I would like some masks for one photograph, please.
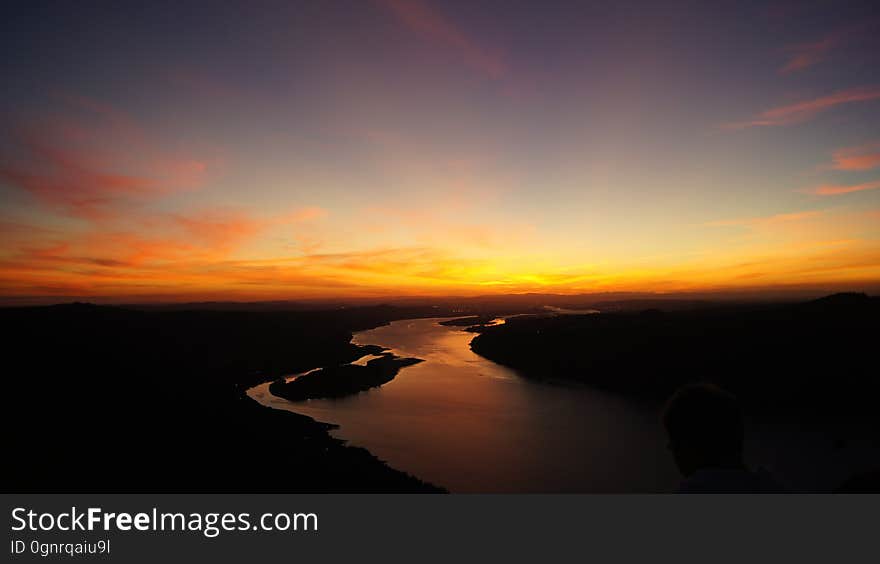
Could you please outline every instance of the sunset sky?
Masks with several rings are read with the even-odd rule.
[[[880,16],[876,2],[596,2],[384,0],[308,2],[59,2],[6,3],[2,9],[2,112],[0,116],[0,296],[4,302],[81,300],[110,301],[254,300],[415,295],[472,295],[508,292],[674,291],[811,287],[829,289],[877,288],[880,283]]]

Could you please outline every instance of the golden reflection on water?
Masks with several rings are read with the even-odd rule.
[[[402,320],[354,335],[356,343],[385,346],[399,356],[420,358],[426,361],[403,369],[388,385],[345,398],[292,403],[268,394],[268,385],[258,386],[249,393],[261,403],[305,414],[316,419],[341,425],[335,435],[365,448],[394,467],[458,492],[667,491],[675,486],[677,478],[658,423],[656,406],[641,406],[627,400],[588,389],[572,389],[532,382],[473,353],[468,346],[474,334],[457,327],[440,326],[437,319]]]

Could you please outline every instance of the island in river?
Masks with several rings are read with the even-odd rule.
[[[444,326],[461,327],[468,327],[481,326],[489,324],[495,319],[493,316],[482,315],[478,316],[473,316],[456,318],[440,321],[439,323]]]
[[[290,379],[278,379],[270,385],[269,390],[273,395],[292,401],[326,398],[339,398],[380,386],[392,380],[401,368],[422,362],[419,358],[401,358],[391,353],[383,353],[363,364],[349,364],[324,367]],[[364,347],[365,352],[370,350],[368,345]]]

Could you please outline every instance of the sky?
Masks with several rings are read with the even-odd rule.
[[[9,2],[2,7],[0,144],[0,298],[2,302],[260,300],[543,292],[576,293],[619,291],[671,292],[793,288],[860,289],[880,287],[880,10],[875,2],[569,2],[397,0],[327,0],[310,2]]]

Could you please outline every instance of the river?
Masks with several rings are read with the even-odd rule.
[[[659,420],[660,404],[642,402],[592,389],[550,385],[522,378],[513,371],[474,354],[468,346],[475,334],[437,323],[442,319],[411,319],[354,334],[354,343],[385,346],[398,356],[422,358],[424,362],[403,368],[394,380],[378,388],[345,398],[291,402],[268,393],[268,383],[249,389],[248,394],[265,406],[293,411],[340,426],[332,433],[354,445],[363,447],[392,466],[455,492],[662,492],[674,489],[678,479]],[[816,457],[844,456],[828,452],[831,443],[801,428],[761,422],[749,423],[765,440],[747,451],[750,461],[797,474],[806,464],[811,470],[798,478],[801,487],[822,489],[842,475],[843,470],[815,464]]]

